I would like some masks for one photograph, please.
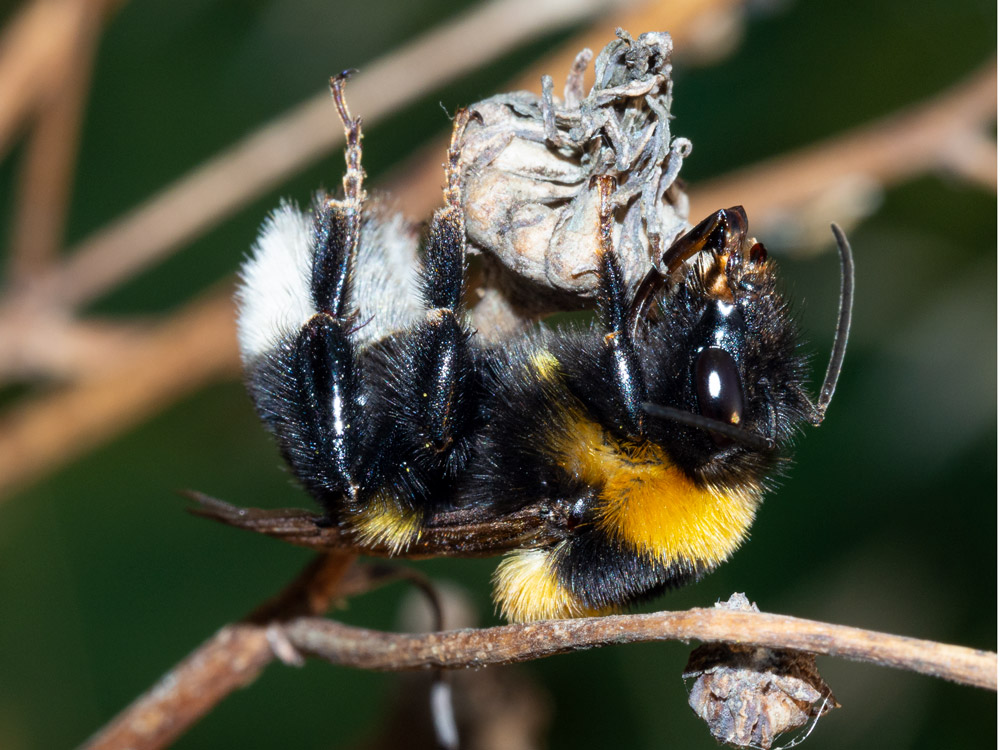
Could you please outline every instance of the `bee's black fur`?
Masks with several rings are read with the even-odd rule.
[[[797,331],[775,287],[773,264],[749,255],[742,208],[719,213],[717,222],[680,240],[705,246],[700,260],[668,272],[651,315],[630,326],[633,290],[626,287],[610,241],[610,180],[600,180],[602,250],[598,258],[598,315],[589,329],[528,332],[502,345],[481,345],[464,319],[465,228],[459,198],[456,125],[445,205],[432,220],[419,279],[423,317],[362,347],[356,333],[369,321],[357,320],[352,292],[364,201],[357,166],[344,200],[323,199],[315,204],[309,285],[315,312],[300,329],[248,363],[248,385],[258,409],[299,481],[326,508],[330,521],[351,530],[359,517],[381,523],[415,517],[417,526],[388,527],[400,546],[437,512],[474,506],[495,520],[538,501],[565,505],[572,521],[564,540],[552,549],[551,576],[581,607],[596,610],[626,605],[700,576],[718,562],[679,554],[656,557],[605,518],[617,498],[606,497],[606,478],[588,475],[587,461],[620,462],[626,472],[642,470],[650,455],[680,470],[687,492],[758,492],[781,459],[781,452],[725,443],[707,431],[646,415],[641,404],[651,402],[698,414],[701,408],[694,372],[698,356],[706,347],[727,352],[712,359],[733,362],[743,391],[730,399],[742,409],[734,418],[743,429],[783,445],[809,413]],[[355,132],[349,165],[360,163],[359,134]]]
[[[354,446],[341,438],[333,429],[329,394],[336,388],[347,393],[348,420],[361,412],[358,396],[357,366],[349,336],[343,329],[343,324],[322,313],[309,320],[297,336],[285,338],[250,370],[248,384],[262,419],[278,440],[284,457],[305,487],[325,505],[346,496],[357,466]]]
[[[638,556],[623,543],[608,539],[594,528],[582,529],[574,544],[566,548],[566,553],[560,556],[557,563],[560,577],[575,596],[592,609],[601,610],[626,604],[636,604],[654,597],[666,590],[694,582],[705,572],[703,565],[692,561],[684,561],[668,565]]]

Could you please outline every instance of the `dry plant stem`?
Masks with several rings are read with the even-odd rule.
[[[996,117],[997,97],[997,71],[995,60],[951,88],[927,101],[819,144],[730,173],[716,180],[701,184],[691,195],[691,216],[702,216],[721,207],[742,203],[750,216],[761,217],[778,207],[791,208],[846,178],[862,175],[873,179],[883,186],[890,186],[930,170],[949,169],[996,189],[996,145],[984,143],[986,128]],[[968,163],[979,161],[978,169]],[[983,171],[988,171],[993,179],[986,178]]]
[[[49,90],[57,66],[53,63],[70,43],[75,29],[73,6],[65,3],[60,5],[44,0],[34,0],[24,5],[8,22],[0,34],[0,89],[5,93],[0,99],[0,157],[5,156],[14,135],[24,124],[37,105],[41,92]]]
[[[44,380],[59,382],[71,382],[114,371],[118,366],[118,359],[125,353],[140,345],[153,327],[149,320],[91,317],[76,321],[61,311],[46,310],[24,315],[22,323],[6,326],[0,336],[0,382]]]
[[[343,534],[336,525],[322,523],[322,517],[312,512],[300,509],[263,509],[238,507],[195,491],[182,493],[197,504],[188,510],[194,514],[238,528],[273,537],[287,543],[319,551],[348,550],[372,556],[394,557],[398,559],[421,559],[446,555],[465,557],[492,557],[504,551],[552,545],[564,537],[566,520],[565,513],[547,503],[538,503],[504,515],[502,519],[484,517],[474,509],[461,509],[438,514],[433,522],[423,528],[419,538],[402,551],[395,550],[384,541],[360,545],[357,540]]]
[[[247,137],[71,250],[68,262],[39,280],[33,294],[74,308],[97,297],[199,235],[242,206],[342,143],[344,134],[334,123],[328,92],[324,91]],[[368,64],[351,82],[351,106],[372,123],[510,49],[550,30],[578,22],[603,6],[595,0],[573,0],[545,6],[531,0],[492,0],[385,57]]]
[[[419,635],[391,634],[347,626],[325,619],[301,618],[284,626],[289,641],[304,653],[347,666],[375,670],[401,670],[425,668],[469,668],[526,661],[562,653],[615,644],[672,640],[735,643],[799,650],[917,672],[963,684],[997,690],[997,657],[995,653],[780,615],[708,608],[683,611],[553,621]]]
[[[175,667],[81,747],[91,750],[149,750],[168,746],[231,692],[253,682],[265,666],[275,658],[273,635],[269,630],[275,623],[304,614],[319,614],[325,611],[336,594],[339,582],[356,558],[352,554],[332,553],[317,557],[287,589],[241,622],[227,625]]]
[[[997,165],[998,155],[996,142],[989,137],[984,128],[983,132],[970,132],[964,135],[957,134],[945,159],[945,167],[956,175],[987,190],[997,191]]]
[[[56,73],[55,80],[42,102],[36,123],[30,135],[22,166],[17,209],[12,234],[9,282],[14,287],[28,282],[33,276],[52,265],[61,247],[68,208],[82,120],[101,25],[104,0],[75,0],[72,6],[75,11],[75,33]]]
[[[278,624],[286,613],[327,604],[352,557],[331,556],[324,562],[315,562],[288,591],[243,622],[225,627],[175,668],[83,746],[89,750],[147,749],[164,747],[231,691],[252,681],[273,657],[274,630],[280,629],[280,638],[298,652],[354,668],[389,671],[448,668],[457,669],[526,661],[574,651],[617,644],[673,640],[754,644],[772,648],[789,648],[912,671],[963,684],[997,690],[997,657],[994,653],[773,614],[715,609],[564,620],[417,635],[393,634],[353,627],[317,617],[302,617]]]
[[[505,91],[527,90],[541,93],[541,79],[543,75],[552,75],[561,87],[563,77],[568,73],[581,49],[589,48],[596,54],[612,39],[615,26],[637,35],[649,31],[668,31],[673,39],[675,50],[682,50],[691,42],[704,18],[718,19],[721,14],[742,13],[742,4],[737,0],[672,0],[672,2],[648,2],[627,11],[614,14],[602,23],[595,23],[587,30],[562,46],[553,54],[545,57],[504,87]],[[589,90],[593,83],[594,69],[589,65],[584,74],[584,89]]]
[[[120,4],[120,0],[99,0],[95,7],[92,0],[34,0],[23,7],[7,24],[0,35],[0,112],[0,158],[6,155],[14,137],[43,102],[60,84],[59,78],[66,68],[66,56],[71,53],[78,38],[81,12],[106,14]]]

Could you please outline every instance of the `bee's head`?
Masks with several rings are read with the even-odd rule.
[[[637,344],[646,349],[645,363],[649,402],[646,406],[648,437],[666,447],[679,466],[695,479],[715,484],[756,483],[774,466],[789,438],[803,421],[820,422],[830,396],[813,405],[805,390],[806,360],[800,351],[798,330],[776,286],[776,265],[762,245],[747,234],[747,217],[741,206],[716,212],[674,243],[662,257],[668,280],[655,315]],[[846,345],[846,324],[842,319],[835,355]],[[836,372],[822,392],[832,395]]]

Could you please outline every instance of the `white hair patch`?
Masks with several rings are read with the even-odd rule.
[[[276,347],[283,338],[296,333],[316,312],[310,293],[310,281],[312,262],[312,217],[289,202],[282,202],[262,226],[251,253],[240,272],[240,283],[236,296],[239,310],[237,320],[238,340],[243,362],[247,364]]]
[[[354,337],[356,344],[362,348],[395,332],[413,325],[423,317],[425,310],[418,291],[418,270],[417,249],[420,238],[413,224],[379,203],[367,207],[362,227],[356,263],[352,301],[357,310],[358,319],[361,324]]]
[[[239,344],[243,363],[247,365],[276,347],[282,339],[296,334],[317,311],[313,303],[310,288],[313,258],[313,221],[310,213],[303,212],[290,202],[282,202],[262,226],[251,253],[241,270],[237,298],[239,310],[237,324]],[[417,232],[414,225],[379,202],[372,202],[365,210],[353,276],[353,288],[349,299],[360,325],[353,335],[355,345],[362,348],[415,323],[425,312],[418,292]]]

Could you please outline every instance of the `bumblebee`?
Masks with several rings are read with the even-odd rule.
[[[627,286],[612,241],[614,178],[601,175],[594,182],[599,195],[596,317],[588,328],[525,331],[499,345],[482,342],[468,323],[465,306],[466,242],[459,163],[463,133],[473,113],[461,109],[455,118],[447,160],[444,205],[432,215],[419,267],[402,261],[417,239],[403,221],[365,193],[361,163],[361,123],[346,108],[344,73],[331,80],[332,95],[346,134],[343,198],[318,195],[309,214],[283,203],[265,224],[240,277],[238,330],[249,393],[297,480],[325,508],[325,520],[359,548],[376,554],[505,555],[494,577],[496,604],[510,622],[609,613],[698,578],[725,561],[746,537],[759,505],[798,425],[821,422],[842,364],[850,317],[853,272],[849,247],[836,228],[843,266],[840,324],[826,380],[815,404],[805,392],[806,364],[788,307],[776,289],[776,264],[750,235],[742,207],[717,211],[673,243],[637,288]],[[537,508],[556,530],[539,541],[511,530],[527,508]],[[451,523],[448,541],[427,549],[424,532]]]

